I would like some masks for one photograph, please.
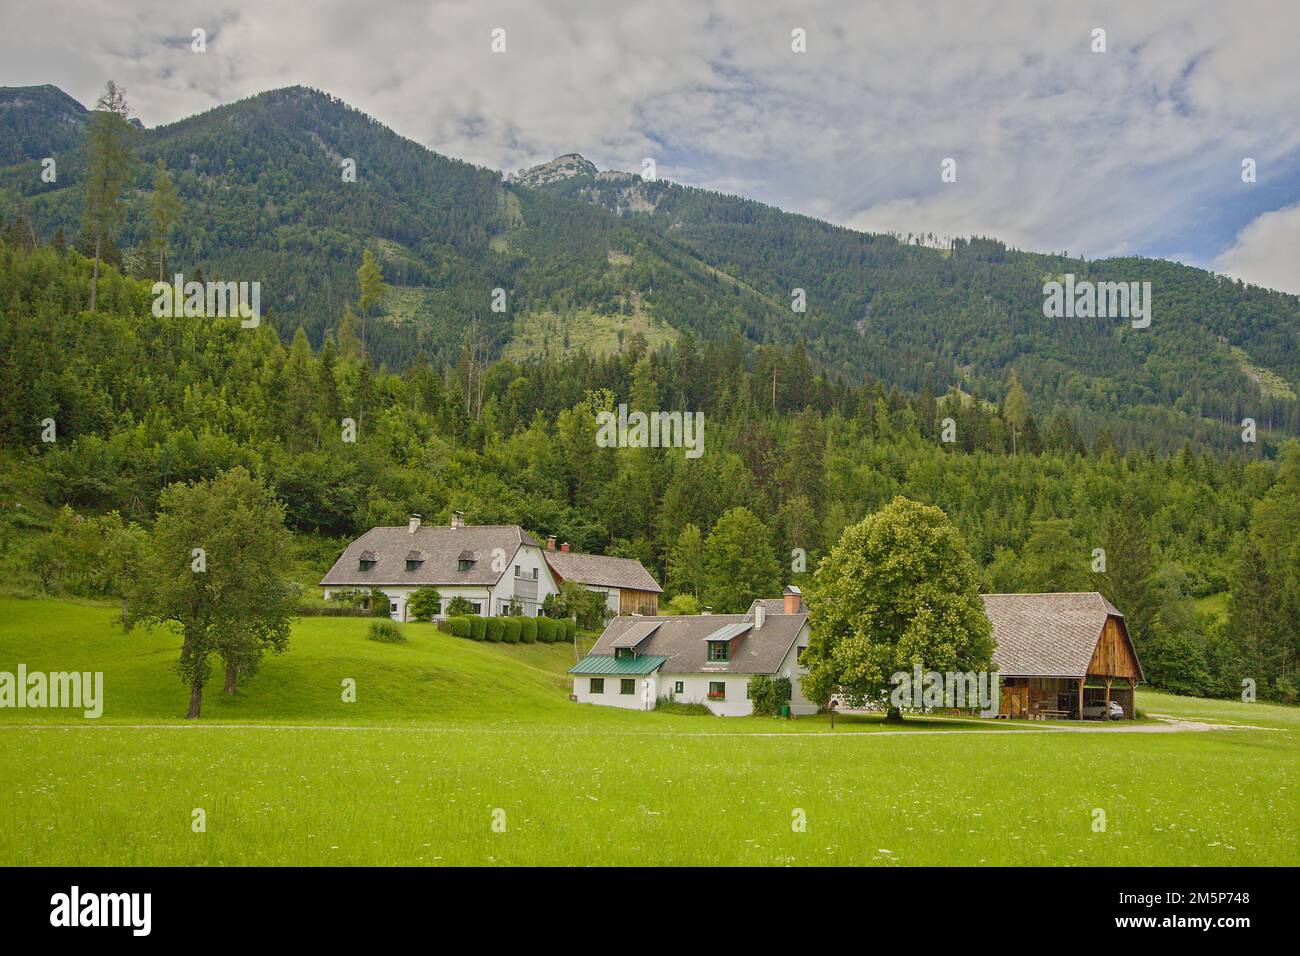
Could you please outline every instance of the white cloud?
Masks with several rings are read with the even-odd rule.
[[[1249,155],[1283,178],[1300,152],[1300,127],[1293,120],[1300,89],[1292,39],[1300,33],[1300,5],[1287,0],[1238,0],[1228,15],[1214,0],[1029,4],[1007,0],[916,0],[904,4],[830,0],[794,5],[768,0],[658,0],[654,3],[612,4],[598,0],[418,0],[374,6],[350,0],[326,0],[304,14],[301,4],[246,0],[137,0],[98,11],[75,0],[44,0],[39,4],[8,4],[0,28],[0,57],[8,83],[55,83],[89,104],[110,76],[125,85],[138,112],[151,126],[274,87],[299,83],[325,89],[439,152],[507,171],[577,150],[604,168],[638,169],[643,156],[656,157],[661,175],[704,186],[742,188],[755,198],[857,227],[918,233],[995,235],[1022,247],[1103,256],[1183,244],[1186,235],[1202,240],[1192,253],[1208,261],[1232,237],[1212,213],[1238,199],[1240,157]],[[209,28],[209,53],[192,54],[186,42],[194,25]],[[958,159],[958,183],[941,184],[938,164],[946,155]],[[490,30],[507,29],[507,54],[489,52]],[[1106,28],[1109,53],[1090,52],[1092,28]],[[790,52],[790,30],[807,30],[807,54]],[[1300,199],[1297,185],[1280,202]]]
[[[1300,295],[1300,203],[1259,216],[1241,230],[1233,244],[1219,256],[1214,265],[1215,270],[1254,284]]]

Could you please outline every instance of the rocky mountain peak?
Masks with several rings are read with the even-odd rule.
[[[542,164],[523,170],[510,177],[511,181],[524,186],[538,187],[580,176],[596,176],[597,167],[578,153],[568,153]]]

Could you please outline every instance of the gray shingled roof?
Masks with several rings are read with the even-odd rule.
[[[990,620],[996,647],[992,658],[1001,676],[1085,677],[1108,615],[1124,616],[1098,592],[1073,592],[1068,593],[1012,594],[982,594],[985,611]]]
[[[656,592],[663,592],[661,588],[639,560],[629,558],[547,550],[546,557],[553,571],[565,580],[581,584]]]
[[[665,656],[668,660],[661,669],[662,673],[692,673],[775,674],[807,619],[806,612],[792,615],[768,615],[761,630],[750,629],[734,643],[731,661],[723,663],[707,661],[707,637],[730,624],[752,624],[752,615],[730,614],[654,617],[625,616],[612,619],[590,653],[596,655],[612,654],[617,641],[629,629],[652,622],[659,624],[652,634],[637,646],[637,654]]]
[[[516,525],[467,526],[459,528],[440,526],[422,526],[412,534],[405,526],[373,528],[352,542],[321,581],[322,586],[367,587],[385,585],[447,586],[456,585],[493,585],[505,572],[492,570],[493,549],[501,548],[509,562],[521,543],[540,547],[537,541]],[[407,555],[416,551],[424,553],[424,561],[415,571],[406,571]],[[476,562],[466,572],[458,569],[459,556],[467,553],[476,556]],[[364,553],[377,563],[368,571],[359,571],[359,561]]]

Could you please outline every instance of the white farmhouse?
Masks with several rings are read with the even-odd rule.
[[[538,541],[517,525],[465,526],[462,513],[456,511],[449,526],[422,526],[420,515],[412,515],[406,527],[374,527],[351,543],[321,582],[326,600],[336,591],[379,589],[389,596],[391,617],[402,622],[408,619],[407,602],[413,592],[422,587],[434,587],[442,597],[439,616],[445,616],[448,603],[457,595],[469,601],[476,614],[492,616],[510,613],[512,606],[525,616],[538,616],[542,601],[559,590]]]
[[[741,716],[753,713],[748,693],[750,676],[788,677],[792,688],[791,712],[800,715],[816,713],[816,705],[802,695],[798,678],[807,671],[798,663],[811,635],[797,588],[787,588],[783,599],[755,601],[747,613],[657,617],[625,616],[611,620],[589,655],[572,668],[574,698],[580,702],[642,710],[654,709],[660,697],[672,697],[675,701],[703,703],[717,715]]]

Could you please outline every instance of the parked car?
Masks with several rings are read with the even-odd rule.
[[[1085,705],[1083,709],[1083,716],[1086,720],[1090,718],[1119,720],[1125,717],[1123,709],[1117,701],[1111,700],[1108,709],[1105,701],[1099,701]]]

